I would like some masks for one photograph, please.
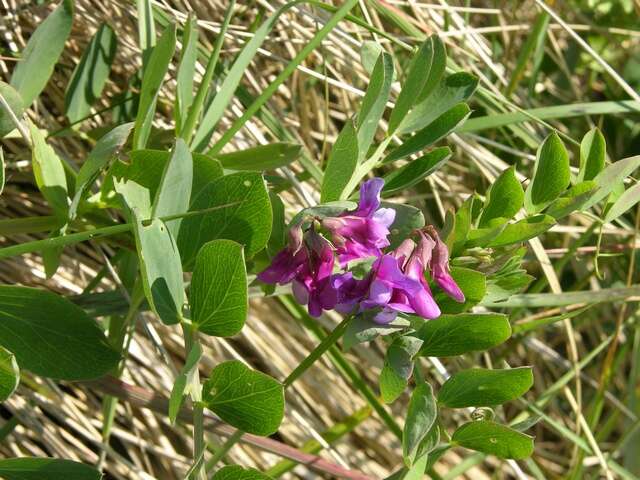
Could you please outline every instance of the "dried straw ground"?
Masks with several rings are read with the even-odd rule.
[[[107,479],[179,479],[190,466],[191,428],[184,422],[171,426],[164,413],[140,407],[139,402],[119,402],[111,445],[104,445],[101,438],[101,390],[96,385],[58,384],[25,374],[18,392],[3,405],[0,453],[3,457],[26,455],[54,456],[95,463],[105,448]],[[364,410],[365,400],[326,355],[287,394],[286,418],[276,440],[298,447],[313,438],[323,443],[322,456],[336,465],[359,470],[372,478],[382,478],[401,464],[401,446],[376,415]],[[371,33],[344,21],[304,63],[268,104],[268,110],[305,146],[308,157],[323,162],[342,121],[355,111],[368,77],[360,64],[361,42],[372,39]],[[31,119],[51,133],[64,128],[63,95],[71,71],[100,22],[109,22],[118,34],[118,53],[106,91],[95,111],[105,110],[82,124],[79,130],[50,139],[58,152],[77,166],[95,142],[86,132],[112,123],[114,116],[108,108],[140,65],[134,1],[78,0],[72,36],[51,82],[29,113]],[[499,98],[535,12],[534,2],[517,2],[502,10],[485,7],[449,9],[448,30],[444,35],[450,54],[461,67],[480,76],[482,85]],[[231,339],[207,339],[202,374],[222,360],[239,359],[282,380],[318,342],[277,300],[252,298],[249,322],[241,334]],[[430,205],[427,213],[433,223],[440,224],[446,207],[458,205],[474,188],[481,192],[507,165],[500,152],[519,158],[528,167],[535,150],[491,142],[470,134],[450,137],[455,156],[447,168],[433,177],[408,200]],[[565,323],[504,346],[495,357],[512,365],[535,365],[536,385],[530,400],[543,392],[611,333],[610,325],[596,323],[586,331]],[[163,326],[148,314],[141,314],[123,381],[166,397],[171,389],[175,372],[183,362],[183,346],[179,330]],[[104,267],[111,251],[98,243],[85,243],[65,250],[62,267],[52,279],[45,280],[40,256],[29,255],[0,262],[1,283],[40,286],[68,295],[79,295]],[[305,5],[283,16],[246,74],[244,86],[259,93],[314,33],[326,14]],[[0,214],[6,218],[49,214],[33,183],[29,151],[20,139],[2,141],[7,161],[8,184],[0,200]],[[552,268],[539,269],[539,264],[562,255],[580,233],[588,229],[593,220],[578,215],[539,242],[531,243],[528,267],[538,277],[547,275],[551,291],[560,292],[560,284]],[[5,51],[18,52],[52,6],[37,6],[25,0],[3,0],[2,43]],[[587,365],[577,386],[575,380],[553,397],[545,413],[571,432],[580,432],[581,395],[591,396],[601,367]],[[576,445],[543,420],[530,431],[537,436],[536,461],[549,477],[565,475]],[[463,478],[482,479],[494,476],[530,478],[531,466],[488,459],[475,465],[468,451],[452,450],[435,467],[441,476],[453,475],[464,457],[469,463]],[[153,4],[181,23],[190,10],[201,20],[202,39],[210,48],[224,13],[225,2],[213,0],[159,0]],[[268,14],[284,1],[240,1],[221,55],[230,60],[248,37],[247,29],[259,10]],[[412,25],[424,34],[444,31],[446,3],[430,6],[421,1],[386,0],[391,9],[405,8]],[[614,382],[605,407],[607,415],[619,415],[601,449],[608,450],[626,426],[637,423],[637,416],[615,399],[626,387],[623,375]],[[374,344],[357,347],[346,356],[374,391],[382,362],[382,346]],[[255,446],[240,444],[229,453],[228,461],[266,470],[282,459]],[[238,149],[274,140],[274,136],[257,120],[242,130],[228,148]],[[328,446],[319,433],[359,412],[365,420],[335,443]],[[318,199],[311,186],[304,183],[286,199],[289,214]],[[171,127],[174,79],[165,84],[156,126]],[[569,34],[553,20],[548,48],[552,56],[565,48]],[[625,247],[632,225],[605,228],[605,243]],[[403,34],[380,18],[376,9],[361,1],[370,23],[403,39]],[[593,265],[579,254],[569,263],[577,278],[584,278]],[[300,465],[285,478],[317,478],[322,474]],[[107,271],[96,290],[111,291],[118,288],[118,280]],[[609,304],[598,308],[598,317],[613,320],[619,313],[619,306]],[[570,92],[560,92],[569,102],[587,99],[575,81]],[[604,474],[596,454],[586,456],[594,479]],[[497,411],[500,417],[512,419],[525,405],[517,404]],[[638,45],[638,33],[628,32],[616,38],[629,47]],[[2,78],[7,81],[14,66],[5,56],[0,64]],[[391,408],[400,423],[406,408],[406,396]],[[503,58],[495,58],[490,47],[495,40],[508,48]],[[1,240],[2,245],[31,240],[34,236],[17,234]],[[522,127],[535,139],[543,138],[544,129],[530,124]],[[243,110],[239,101],[235,101],[223,126]],[[624,261],[612,277],[621,283],[627,281]],[[599,280],[589,276],[582,289],[600,289]],[[554,310],[521,312],[518,321],[527,315],[550,316]],[[225,438],[210,430],[207,438],[214,447]],[[318,322],[330,329],[338,319],[329,315]],[[543,78],[539,87],[554,93],[555,85]],[[468,361],[449,361],[443,367],[454,370]],[[525,108],[530,102],[517,95],[512,102]],[[432,368],[434,382],[442,382],[442,371]],[[453,415],[457,423],[469,415],[464,412]],[[475,360],[484,365],[493,361],[487,356]],[[625,369],[629,359],[622,357],[619,368]],[[557,10],[563,15],[572,12],[567,8]],[[571,133],[578,139],[586,130]],[[378,38],[389,49],[388,41]]]

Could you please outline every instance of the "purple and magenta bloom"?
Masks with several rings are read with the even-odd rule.
[[[394,251],[384,251],[390,244],[388,236],[395,217],[395,209],[380,207],[380,193],[384,185],[383,179],[375,178],[361,185],[358,207],[353,211],[347,211],[336,217],[313,219],[305,232],[299,223],[290,230],[289,245],[274,257],[270,266],[258,275],[258,279],[266,283],[291,284],[296,301],[307,306],[311,316],[319,316],[325,309],[350,314],[372,313],[375,323],[386,324],[392,322],[399,313],[418,315],[426,319],[438,318],[440,310],[434,299],[425,275],[428,271],[435,284],[456,301],[464,303],[464,295],[450,274],[448,249],[432,226],[417,232],[418,243],[406,238]],[[358,263],[371,266],[365,274],[357,279],[351,268]],[[316,230],[319,225],[327,232],[326,237]]]
[[[369,257],[379,257],[385,247],[389,246],[388,236],[390,232],[389,228],[395,220],[395,210],[388,208],[380,208],[380,194],[384,185],[384,179],[375,178],[362,184],[358,206],[356,210],[351,212],[346,212],[337,217],[327,217],[322,220],[322,226],[328,230],[336,247],[336,251],[341,266],[345,266],[351,261]]]

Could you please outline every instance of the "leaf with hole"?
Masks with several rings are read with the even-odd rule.
[[[165,30],[151,52],[149,59],[144,69],[137,116],[136,116],[133,140],[133,149],[144,149],[150,134],[158,96],[169,66],[175,52],[176,38],[176,25],[169,25]]]
[[[101,480],[102,474],[93,467],[86,464],[68,460],[44,457],[19,457],[15,458],[9,458],[0,460],[0,476],[6,480]]]
[[[65,114],[71,123],[78,122],[90,114],[91,108],[100,97],[109,75],[112,63],[115,57],[117,46],[117,36],[111,27],[104,22],[98,29],[85,49],[79,63],[74,70],[69,81],[65,95]]]
[[[65,380],[87,380],[97,378],[105,374],[118,364],[119,356],[111,347],[98,325],[81,309],[63,297],[50,292],[33,288],[3,285],[0,289],[0,345],[14,354],[20,367],[41,376]]]
[[[143,225],[142,219],[135,208],[132,216],[135,223],[134,231],[140,263],[140,268],[145,294],[153,310],[163,322],[168,325],[179,323],[182,318],[182,310],[184,302],[184,289],[180,255],[174,240],[168,228],[162,220],[156,218],[147,226]]]
[[[506,341],[511,336],[511,327],[507,317],[501,314],[471,314],[449,315],[444,314],[436,319],[425,322],[413,335],[424,341],[419,354],[425,356],[445,357],[454,356],[476,351],[485,351]]]
[[[178,244],[185,267],[190,268],[200,247],[209,241],[222,238],[232,240],[244,246],[245,255],[249,258],[265,247],[271,234],[272,216],[269,198],[262,176],[256,173],[245,172],[228,175],[209,183],[192,203],[190,211],[196,211],[214,207],[222,208],[206,215],[198,215],[183,219],[178,237]]]
[[[284,389],[281,383],[269,376],[251,369],[239,361],[234,360],[219,364],[212,370],[210,378],[203,384],[203,400],[206,406],[223,420],[233,426],[247,432],[263,436],[271,435],[277,431],[283,418],[284,412]]]
[[[520,397],[533,386],[533,376],[531,367],[522,367],[507,369],[489,369],[475,368],[464,370],[453,375],[444,383],[438,394],[438,404],[452,408],[481,407],[492,407]]]
[[[358,164],[358,138],[355,126],[352,120],[348,120],[341,131],[331,151],[324,174],[321,192],[321,202],[323,203],[340,200],[344,200],[344,196],[351,192],[345,192],[346,187],[352,179]]]
[[[29,39],[25,48],[22,52],[21,58],[13,72],[10,83],[20,95],[25,107],[29,106],[44,89],[52,74],[55,66],[64,48],[65,43],[71,31],[74,9],[74,0],[62,0],[56,8],[36,29]]]
[[[534,446],[532,437],[502,425],[489,421],[472,421],[461,426],[454,433],[451,439],[453,443],[466,448],[488,454],[491,454],[503,459],[524,459],[529,457],[533,452]]]
[[[537,151],[536,159],[533,176],[525,192],[525,209],[530,213],[537,213],[546,207],[566,190],[570,182],[569,157],[564,145],[555,131],[547,137]]]
[[[242,245],[229,240],[214,240],[204,245],[197,254],[191,284],[189,296],[193,323],[200,331],[206,334],[221,337],[233,336],[241,330],[245,323],[248,307],[247,281],[245,264]]]

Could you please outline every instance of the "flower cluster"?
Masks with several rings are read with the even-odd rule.
[[[299,303],[307,305],[310,315],[318,316],[325,310],[332,309],[344,313],[372,312],[374,321],[383,324],[391,323],[399,313],[416,314],[429,320],[440,316],[440,310],[434,299],[425,275],[427,271],[434,283],[457,302],[464,302],[464,295],[450,274],[448,249],[431,225],[415,232],[416,240],[407,238],[394,250],[388,251],[390,228],[395,219],[395,209],[380,207],[380,193],[384,185],[383,179],[375,178],[361,185],[358,207],[353,211],[347,211],[336,217],[315,218],[310,222],[303,220],[290,228],[288,245],[274,257],[270,266],[257,276],[264,283],[285,285],[291,282],[294,295]]]

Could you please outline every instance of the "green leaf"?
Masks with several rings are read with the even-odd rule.
[[[122,147],[129,136],[134,123],[128,123],[117,126],[105,135],[98,141],[78,172],[76,179],[75,193],[69,209],[68,216],[70,220],[74,220],[76,216],[78,208],[85,195],[95,181],[102,170],[106,168],[109,163]]]
[[[194,388],[200,388],[198,372],[198,364],[202,355],[202,348],[199,342],[194,343],[186,359],[185,364],[176,378],[171,393],[169,403],[169,409],[168,413],[171,423],[174,424],[181,408],[184,396],[193,392]]]
[[[389,135],[393,133],[401,123],[410,109],[415,103],[425,84],[428,79],[433,60],[434,54],[433,37],[430,37],[422,43],[414,55],[411,61],[406,78],[402,86],[402,89],[397,99],[389,120],[388,133]]]
[[[4,98],[17,119],[22,117],[24,110],[24,105],[19,93],[10,85],[4,82],[0,81],[0,94]],[[16,127],[15,123],[10,113],[6,109],[4,105],[0,105],[0,139],[17,128]]]
[[[284,247],[286,242],[287,230],[285,214],[285,207],[283,202],[279,196],[270,190],[269,195],[272,211],[272,228],[270,237],[267,246],[267,252],[271,258],[274,256]]]
[[[221,164],[226,169],[238,171],[260,171],[273,170],[288,165],[297,159],[301,152],[301,146],[297,144],[282,142],[277,142],[224,154],[219,154],[215,157]]]
[[[270,477],[259,471],[251,468],[245,469],[236,465],[229,466],[226,466],[217,471],[211,480],[271,480],[272,477]]]
[[[479,303],[484,298],[486,291],[486,279],[485,275],[478,271],[461,267],[451,267],[451,275],[465,295],[465,302],[459,303],[449,297],[435,285],[432,289],[436,302],[440,308],[442,313],[450,314],[457,313],[461,313],[468,310]]]
[[[597,184],[598,188],[589,199],[581,208],[585,210],[593,206],[603,199],[615,190],[618,186],[625,178],[633,173],[640,165],[640,155],[638,155],[620,160],[608,166],[594,177],[593,181]]]
[[[606,154],[606,143],[604,137],[598,128],[594,126],[583,138],[580,145],[580,167],[577,182],[592,180],[602,171],[605,166]]]
[[[357,147],[359,151],[358,159],[361,160],[367,157],[368,150],[372,143],[378,128],[378,124],[385,110],[389,96],[394,73],[393,59],[391,55],[383,51],[378,58],[375,66],[356,121],[357,139]]]
[[[114,163],[106,179],[102,189],[101,200],[111,206],[110,201],[114,178],[131,180],[148,189],[151,197],[155,198],[167,163],[171,154],[165,151],[153,150],[136,150],[129,153],[130,164],[119,162]],[[205,155],[194,153],[192,157],[193,163],[193,174],[190,203],[192,203],[202,190],[211,182],[223,176],[223,170],[218,161]]]
[[[188,18],[183,30],[182,39],[182,47],[179,65],[178,64],[176,83],[177,83],[174,109],[174,113],[176,128],[176,135],[180,135],[185,122],[194,97],[193,92],[194,87],[195,69],[197,58],[198,34],[197,21],[196,17],[192,14]]]
[[[475,201],[477,197],[473,194],[467,198],[456,212],[455,217],[455,223],[453,231],[453,237],[451,241],[452,246],[451,251],[452,256],[458,256],[463,250],[467,240],[473,221],[472,214]]]
[[[140,263],[140,268],[145,294],[153,310],[164,323],[169,325],[179,323],[182,318],[182,310],[184,302],[184,296],[183,275],[181,265],[180,256],[174,240],[168,228],[162,220],[155,218],[149,226],[143,226],[138,210],[134,208],[133,217],[135,224],[134,230]]]
[[[82,463],[61,459],[41,457],[20,457],[0,460],[0,476],[6,480],[100,480],[103,476],[99,471],[88,465]]]
[[[352,120],[348,120],[341,131],[331,151],[324,174],[321,192],[321,202],[323,203],[332,201],[343,200],[345,195],[351,194],[344,191],[353,176],[358,164],[358,157],[359,153],[358,138],[355,126]]]
[[[176,37],[176,25],[169,25],[165,30],[152,51],[144,70],[138,108],[138,112],[136,117],[133,144],[133,149],[143,149],[147,142],[151,130],[157,99],[165,76],[175,51]]]
[[[381,395],[385,403],[392,403],[405,389],[413,371],[413,358],[420,349],[422,342],[420,339],[410,336],[400,336],[395,339],[387,349],[382,370],[379,378]]]
[[[112,28],[104,22],[97,31],[84,51],[79,64],[76,67],[69,81],[65,95],[65,113],[71,123],[77,122],[89,115],[93,104],[99,99],[110,72],[111,65],[115,57],[117,46],[117,38]]]
[[[105,374],[118,364],[119,356],[110,346],[101,329],[84,311],[63,297],[47,291],[24,287],[1,285],[0,290],[0,344],[14,354],[20,367],[42,376],[56,379],[71,380],[87,380],[97,378]]]
[[[532,179],[525,192],[525,207],[528,213],[535,213],[543,209],[564,192],[568,186],[570,181],[569,156],[559,136],[554,132],[548,136],[538,150]]]
[[[385,163],[394,161],[420,151],[445,137],[460,126],[466,119],[470,115],[471,111],[466,103],[459,103],[454,106],[443,113],[432,122],[417,132],[415,134],[389,153],[383,161]]]
[[[403,455],[405,463],[410,466],[416,459],[416,454],[421,444],[431,429],[437,417],[437,406],[431,386],[427,383],[419,383],[413,391],[411,397],[407,411],[402,440],[403,446]]]
[[[382,201],[380,207],[387,208],[391,208],[395,210],[395,218],[394,222],[391,226],[389,239],[390,243],[390,248],[396,248],[402,241],[410,236],[414,230],[424,227],[425,221],[422,211],[412,206],[401,204]]]
[[[14,355],[11,352],[0,346],[0,402],[3,402],[13,394],[19,384],[20,378],[20,371]]]
[[[604,220],[605,223],[611,222],[626,212],[640,201],[640,183],[636,183],[636,184],[627,189],[615,202],[611,207],[607,213]]]
[[[606,101],[569,104],[529,109],[516,112],[502,113],[491,113],[490,115],[471,118],[461,127],[460,132],[465,133],[497,128],[527,122],[536,122],[541,120],[560,119],[593,115],[622,114],[636,114],[640,108],[640,102],[630,100],[618,101]]]
[[[185,213],[189,210],[193,177],[193,162],[190,151],[183,139],[178,138],[164,169],[160,184],[156,192],[152,213],[152,217],[162,217]],[[166,225],[174,239],[178,237],[181,219],[169,221]]]
[[[153,9],[151,4],[151,0],[136,0],[137,8],[138,28],[139,46],[142,53],[143,69],[147,68],[150,55],[156,42],[156,34],[154,20]]]
[[[440,81],[439,85],[432,90],[425,99],[416,104],[405,118],[397,133],[403,134],[422,129],[459,103],[464,102],[472,95],[476,88],[478,83],[478,77],[462,72],[452,74]]]
[[[366,72],[370,75],[372,74],[378,60],[383,51],[383,47],[377,42],[368,40],[363,42],[360,51],[360,61]]]
[[[430,96],[434,89],[440,85],[442,79],[446,69],[447,54],[444,44],[438,35],[434,34],[428,38],[431,38],[433,45],[433,57],[424,86],[417,98],[417,102],[420,103]]]
[[[479,226],[484,227],[493,219],[500,218],[511,219],[522,207],[524,199],[524,191],[520,183],[515,176],[515,167],[510,167],[501,174],[490,187],[487,193],[484,208],[480,217]]]
[[[253,34],[252,38],[247,42],[242,50],[238,55],[207,109],[190,145],[199,152],[206,149],[218,123],[232,99],[237,88],[248,66],[253,60],[255,55],[281,14],[288,9],[288,5],[285,5],[268,17]]]
[[[248,307],[248,296],[246,272],[242,246],[235,242],[228,240],[215,240],[204,245],[197,254],[191,283],[190,298],[192,321],[200,331],[206,334],[221,337],[233,336],[241,330],[245,323]]]
[[[533,452],[534,446],[532,437],[516,431],[505,426],[489,421],[473,421],[463,425],[456,430],[451,438],[452,442],[466,448],[497,456],[504,459],[521,459],[528,458]]]
[[[444,314],[436,319],[424,323],[414,335],[424,341],[419,354],[425,356],[445,357],[461,355],[472,351],[485,351],[506,341],[511,336],[511,329],[507,316],[499,314],[471,314],[449,315]]]
[[[263,178],[259,174],[246,172],[228,175],[209,183],[194,200],[190,210],[195,211],[218,206],[227,206],[207,215],[199,215],[183,219],[178,238],[178,244],[185,267],[191,266],[200,247],[211,240],[222,238],[236,241],[244,246],[246,257],[251,257],[266,246],[270,235],[272,220],[271,206]]]
[[[45,87],[54,70],[55,65],[61,54],[72,27],[74,8],[73,0],[63,0],[58,6],[35,30],[22,53],[21,58],[13,72],[10,83],[15,88],[22,98],[25,107],[30,105]]]
[[[43,132],[31,123],[30,128],[33,145],[32,154],[32,164],[34,176],[38,187],[53,210],[55,215],[61,220],[66,220],[69,206],[69,201],[67,193],[67,184],[64,169],[62,162],[55,152],[52,147],[47,144]]]
[[[427,153],[423,156],[408,163],[400,168],[393,170],[384,177],[385,183],[383,194],[389,194],[401,191],[418,183],[439,169],[448,161],[451,156],[451,151],[449,147],[439,147]]]
[[[505,246],[523,242],[540,235],[548,230],[556,224],[556,219],[548,215],[541,214],[529,217],[507,225],[498,235],[486,244],[487,247],[492,248]]]
[[[0,146],[0,196],[4,190],[6,179],[6,171],[5,165],[4,152],[2,148]]]
[[[474,368],[462,371],[453,375],[444,383],[438,395],[438,403],[451,408],[482,407],[489,407],[499,405],[519,397],[528,391],[533,386],[533,376],[531,367],[522,367],[509,369],[491,369]]]
[[[239,361],[234,361],[223,362],[214,368],[209,379],[203,384],[203,400],[206,406],[216,414],[224,421],[237,428],[256,435],[267,436],[277,432],[284,415],[284,389],[282,385],[271,377],[260,372],[252,370]]]
[[[558,220],[577,210],[582,210],[582,208],[589,199],[595,192],[597,185],[595,181],[591,180],[578,183],[568,190],[565,195],[557,199],[550,205],[546,211],[546,214],[553,217]]]

